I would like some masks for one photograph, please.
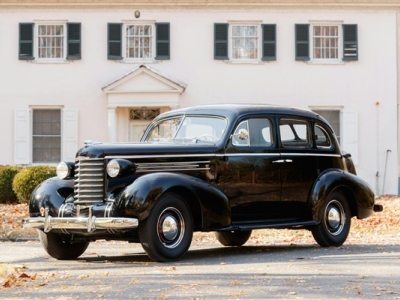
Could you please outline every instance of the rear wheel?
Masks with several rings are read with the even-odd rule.
[[[314,238],[320,246],[324,247],[335,246],[337,247],[342,245],[346,240],[350,230],[351,221],[351,217],[349,205],[344,195],[338,191],[333,191],[326,200],[323,208],[320,213],[319,220],[320,218],[320,224],[311,229]]]
[[[215,235],[217,239],[222,245],[227,246],[241,246],[247,242],[251,235],[252,231],[250,230],[248,231],[223,231],[215,232]]]
[[[48,232],[49,233],[44,233],[43,231],[39,231],[39,238],[44,249],[50,256],[59,260],[70,260],[78,258],[79,256],[83,254],[89,245],[89,242],[70,242],[70,236],[61,234]]]
[[[193,233],[193,224],[191,212],[182,198],[175,194],[170,193],[162,196],[153,208],[148,218],[139,225],[139,236],[143,248],[149,257],[155,261],[171,261],[180,259],[187,251],[191,244]]]

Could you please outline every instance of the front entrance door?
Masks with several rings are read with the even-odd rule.
[[[129,142],[139,142],[145,130],[149,124],[150,124],[151,120],[133,120],[135,121],[130,121],[129,136]]]

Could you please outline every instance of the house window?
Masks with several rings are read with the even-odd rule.
[[[65,31],[65,25],[38,25],[37,27],[38,31],[37,34],[38,56],[37,54],[38,59],[65,59],[65,50],[64,52],[65,39],[66,37],[64,33]]]
[[[34,60],[47,62],[71,60],[77,60],[81,59],[81,23],[67,23],[63,21],[57,22],[19,23],[19,60]]]
[[[126,25],[126,57],[133,59],[141,59],[145,60],[146,59],[153,58],[153,25]]]
[[[276,60],[276,24],[261,24],[258,22],[244,24],[236,22],[230,23],[214,23],[214,59],[237,62],[247,62],[270,61]]]
[[[61,110],[57,109],[34,109],[32,119],[33,124],[32,129],[32,159],[33,163],[48,163],[59,162],[61,159]]]
[[[108,60],[140,61],[166,60],[170,59],[170,23],[156,23],[152,22],[150,23],[108,23]]]
[[[231,38],[232,44],[232,59],[258,59],[259,39],[259,26],[235,25],[231,26],[232,30]]]
[[[313,59],[332,59],[337,60],[339,57],[339,26],[335,25],[331,26],[327,25],[313,25],[312,28],[313,35],[312,40],[312,49]]]
[[[295,24],[295,58],[299,61],[326,62],[357,61],[358,59],[358,48],[357,25],[351,24],[342,24],[338,22],[318,22],[310,24]]]

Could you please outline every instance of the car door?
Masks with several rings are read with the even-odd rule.
[[[225,156],[225,169],[220,179],[220,186],[224,192],[229,198],[233,223],[238,222],[261,222],[280,217],[276,213],[280,211],[275,207],[280,204],[280,170],[281,166],[273,161],[280,160],[280,155],[276,150],[276,137],[274,129],[273,117],[254,117],[241,120],[232,133],[230,141],[227,146]]]
[[[278,118],[279,130],[279,149],[281,156],[280,162],[282,166],[282,185],[281,208],[285,218],[296,220],[302,219],[306,217],[305,215],[308,203],[307,201],[311,189],[318,175],[318,157],[315,149],[312,148],[312,142],[311,123],[306,119],[298,117],[288,116],[283,116]]]

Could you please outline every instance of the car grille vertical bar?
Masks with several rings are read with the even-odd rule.
[[[77,159],[75,165],[74,192],[74,203],[82,205],[89,205],[100,202],[104,202],[104,187],[105,183],[104,176],[104,159]]]

